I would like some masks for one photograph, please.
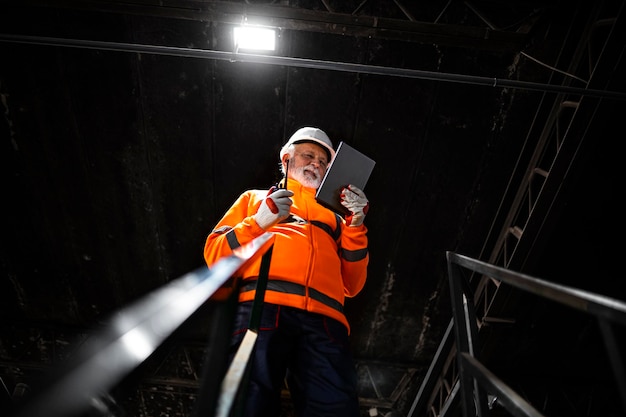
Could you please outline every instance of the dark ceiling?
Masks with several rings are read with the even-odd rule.
[[[372,208],[365,221],[369,229],[371,259],[367,284],[360,295],[347,301],[364,415],[433,415],[434,411],[411,408],[451,318],[445,251],[453,251],[553,281],[626,300],[615,264],[620,261],[616,242],[623,236],[624,188],[621,151],[626,98],[624,56],[626,41],[622,2],[520,1],[298,1],[14,0],[0,4],[0,87],[5,201],[2,246],[0,374],[9,402],[19,400],[20,388],[32,385],[107,317],[130,302],[203,265],[202,250],[206,235],[239,193],[248,188],[267,187],[278,178],[278,151],[288,136],[303,124],[324,128],[336,145],[343,140],[377,161],[366,190]],[[546,412],[557,403],[555,415],[614,415],[604,370],[587,356],[595,352],[593,324],[573,321],[548,305],[508,295],[498,298],[487,316],[506,325],[486,327],[494,364],[516,387],[537,386]],[[192,331],[146,365],[129,390],[115,400],[127,416],[187,416],[195,401],[205,333]],[[245,19],[281,28],[275,54],[255,55],[233,51],[230,29]]]

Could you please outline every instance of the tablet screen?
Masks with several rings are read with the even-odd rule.
[[[316,198],[319,203],[341,215],[348,215],[349,211],[341,205],[340,198],[341,189],[350,184],[354,185],[362,190],[364,190],[376,162],[359,151],[342,141],[337,148],[336,154],[328,169],[316,194]]]

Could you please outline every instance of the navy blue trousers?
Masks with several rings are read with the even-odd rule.
[[[296,415],[300,417],[359,417],[356,371],[350,349],[347,329],[343,324],[331,318],[297,309],[265,303],[262,311],[258,335],[250,364],[249,383],[245,388],[245,411],[243,415],[247,417],[279,417],[281,410],[281,392],[286,380]],[[231,344],[231,359],[235,353],[249,325],[252,302],[239,303],[235,319],[235,330]]]

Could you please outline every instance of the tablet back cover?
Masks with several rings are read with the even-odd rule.
[[[341,205],[340,198],[341,189],[350,184],[354,185],[362,190],[364,190],[376,162],[359,151],[342,141],[338,146],[335,157],[328,169],[316,194],[316,198],[319,203],[341,215],[348,215],[349,211]]]

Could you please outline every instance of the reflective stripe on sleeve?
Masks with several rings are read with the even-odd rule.
[[[350,262],[356,262],[365,259],[368,253],[368,248],[356,250],[353,251],[342,248],[341,253],[342,258]]]
[[[230,230],[226,235],[226,239],[228,243],[231,250],[233,250],[240,247],[241,245],[238,241],[238,240],[234,231],[235,230]]]

